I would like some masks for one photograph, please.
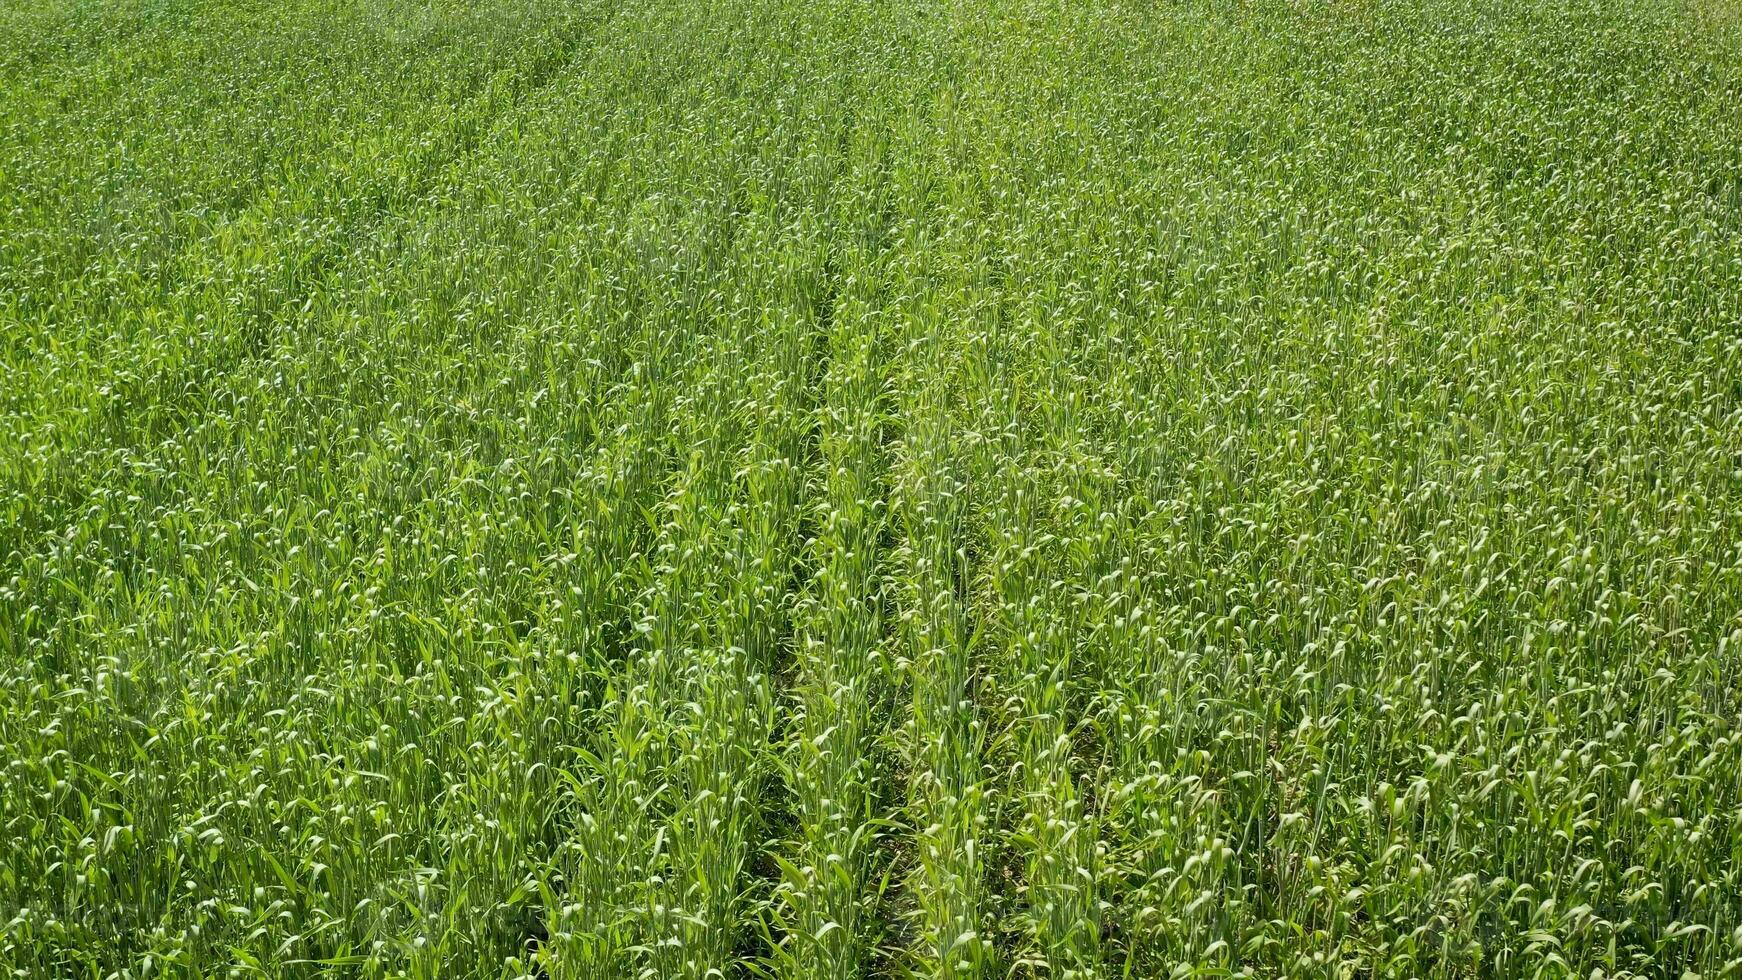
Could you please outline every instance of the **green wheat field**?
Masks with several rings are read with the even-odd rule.
[[[1289,978],[1742,978],[1742,5],[1713,0],[0,0],[0,976],[92,980],[259,977],[591,980]]]

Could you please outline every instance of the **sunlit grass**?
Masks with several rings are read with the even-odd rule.
[[[1121,4],[712,1],[704,3],[0,1],[0,966],[17,977],[1673,977],[1742,977],[1742,26],[1718,0]]]

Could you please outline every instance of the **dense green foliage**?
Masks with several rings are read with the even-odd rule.
[[[730,0],[0,0],[0,969],[20,977],[1326,977],[1742,977],[1742,13],[1731,0],[1204,0],[1197,2]]]

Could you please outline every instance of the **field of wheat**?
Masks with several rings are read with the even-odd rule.
[[[0,0],[0,971],[19,978],[784,978],[1742,978],[1742,17],[1728,0]]]

